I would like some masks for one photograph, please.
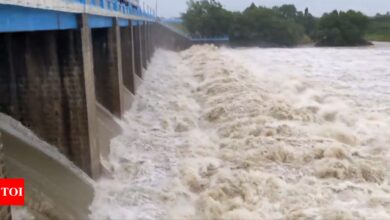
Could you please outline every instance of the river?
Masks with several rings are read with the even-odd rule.
[[[106,176],[98,181],[95,199],[91,207],[93,219],[300,219],[390,219],[390,44],[378,43],[372,47],[350,48],[310,48],[276,49],[246,48],[236,49],[196,46],[180,53],[158,50],[147,71],[132,108],[126,115],[122,125],[126,132],[112,141],[109,160],[104,162],[107,170]]]

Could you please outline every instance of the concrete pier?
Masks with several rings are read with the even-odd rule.
[[[148,42],[147,29],[147,22],[142,21],[141,24],[140,28],[141,34],[141,38],[142,56],[142,65],[145,70],[146,69],[148,64],[148,51],[147,46]]]
[[[83,108],[87,115],[84,114],[87,120],[86,125],[85,123],[87,133],[84,137],[84,142],[86,138],[88,141],[88,145],[83,146],[82,150],[87,156],[83,156],[83,152],[79,154],[81,155],[77,157],[77,160],[83,164],[78,166],[92,177],[95,178],[99,177],[101,169],[99,158],[100,152],[97,138],[98,134],[97,111],[96,104],[95,80],[94,75],[92,37],[91,30],[89,26],[88,17],[85,13],[79,17],[79,21],[81,32],[81,40],[82,38],[81,46],[83,65],[83,72],[82,76],[84,80],[81,85],[81,87],[84,87],[84,94],[85,100]],[[75,158],[69,157],[72,161],[76,161],[76,157]]]
[[[134,27],[131,25],[123,27],[120,28],[121,38],[120,36],[121,41],[121,45],[122,59],[121,63],[122,67],[122,76],[123,82],[122,91],[123,101],[122,105],[123,109],[122,112],[126,111],[126,110],[130,109],[133,101],[135,92],[136,92],[135,85],[134,77],[135,71],[135,63],[134,56],[135,58],[134,49],[134,42],[133,37]]]
[[[123,82],[127,90],[133,94],[135,94],[134,76],[135,72],[134,49],[134,43],[133,36],[134,28],[131,24],[130,26],[123,27],[122,26],[120,31],[121,35],[122,60],[122,66]]]
[[[134,32],[134,43],[135,63],[135,72],[138,77],[142,79],[142,71],[144,63],[143,56],[142,35],[141,22],[139,21],[135,21],[133,22]]]
[[[120,85],[121,73],[119,73],[119,68],[118,61],[119,63],[118,54],[119,42],[117,42],[117,30],[116,25],[110,28],[101,28],[92,30],[93,55],[94,65],[95,87],[97,101],[114,115],[120,118],[121,114],[120,89],[119,90]]]

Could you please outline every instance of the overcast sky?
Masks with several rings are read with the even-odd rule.
[[[240,11],[244,9],[253,2],[257,5],[272,7],[272,6],[286,4],[294,4],[300,10],[304,10],[305,6],[309,8],[310,12],[316,16],[320,16],[325,12],[331,11],[335,9],[343,10],[352,9],[361,11],[368,15],[374,15],[378,12],[383,13],[390,11],[390,0],[219,0],[227,9],[235,11]],[[158,15],[165,17],[177,17],[187,9],[186,0],[157,0],[158,7]],[[141,4],[144,2],[151,7],[155,8],[156,0],[140,0]]]

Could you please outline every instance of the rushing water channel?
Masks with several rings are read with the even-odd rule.
[[[159,50],[153,59],[131,110],[126,115],[123,124],[125,132],[112,142],[110,158],[105,162],[108,176],[98,181],[95,200],[91,207],[93,219],[305,219],[390,219],[390,48],[388,44],[379,44],[374,47],[360,48],[231,49],[200,46],[178,53]]]

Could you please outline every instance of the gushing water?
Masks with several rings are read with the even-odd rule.
[[[110,157],[108,163],[111,174],[98,182],[97,194],[92,207],[94,219],[322,219],[390,219],[390,68],[390,50],[381,47],[350,49],[321,49],[311,48],[289,49],[221,49],[210,46],[197,46],[180,53],[158,50],[148,71],[131,110],[126,114],[125,133],[112,142]]]

